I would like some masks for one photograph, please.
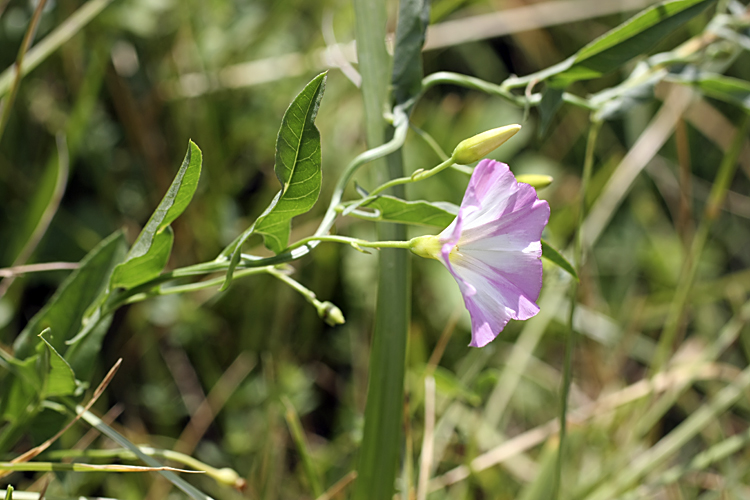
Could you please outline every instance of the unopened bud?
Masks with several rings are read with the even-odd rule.
[[[469,164],[482,159],[488,154],[504,143],[514,135],[521,129],[521,125],[515,124],[489,130],[467,139],[459,143],[453,151],[452,158],[455,163],[462,164]]]
[[[215,480],[226,485],[234,487],[238,489],[242,489],[246,484],[244,480],[239,476],[237,472],[230,468],[221,468],[213,472],[213,476]]]
[[[410,240],[409,245],[410,250],[415,254],[421,257],[439,260],[441,252],[442,244],[437,236],[428,235],[430,236],[424,236],[416,237]]]
[[[337,306],[330,302],[327,301],[320,304],[317,309],[320,318],[324,320],[328,325],[333,326],[339,325],[345,323],[345,319],[341,310]]]
[[[552,183],[553,179],[551,176],[538,174],[527,174],[515,176],[518,183],[525,183],[530,185],[536,189],[540,189],[548,186]]]

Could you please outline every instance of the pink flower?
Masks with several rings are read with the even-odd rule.
[[[541,233],[549,219],[550,211],[548,203],[538,199],[536,192],[530,185],[517,182],[507,165],[486,158],[478,164],[472,175],[458,214],[452,223],[437,236],[415,238],[412,250],[419,255],[436,258],[446,266],[457,282],[471,317],[472,335],[470,346],[481,347],[493,340],[503,329],[510,319],[525,320],[534,316],[540,311],[536,303],[542,286]]]

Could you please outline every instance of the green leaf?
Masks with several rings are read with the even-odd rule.
[[[422,50],[425,40],[426,31],[429,24],[430,10],[430,0],[400,0],[398,23],[396,30],[396,41],[394,49],[394,56],[392,80],[394,98],[397,104],[402,104],[417,95],[421,90],[423,75]]]
[[[77,414],[81,414],[81,418],[98,431],[122,447],[127,449],[137,456],[139,460],[151,467],[161,467],[164,465],[151,456],[144,453],[141,448],[130,441],[100,419],[95,415],[83,407],[79,405],[71,408]],[[171,471],[160,470],[158,473],[189,496],[192,500],[213,500],[213,498],[202,492]]]
[[[166,264],[171,248],[173,235],[167,228],[186,209],[196,190],[201,172],[202,158],[201,151],[195,143],[189,140],[189,146],[182,165],[164,197],[137,238],[127,255],[124,262],[115,269],[110,282],[110,290],[118,287],[130,288],[146,282],[158,276]]]
[[[573,265],[557,250],[542,239],[541,241],[542,249],[542,257],[555,264],[561,268],[573,277],[576,281],[580,280]]]
[[[39,334],[39,338],[44,342],[48,351],[48,356],[45,377],[45,386],[41,397],[46,398],[50,396],[64,396],[73,394],[76,390],[77,386],[75,375],[72,368],[67,362],[49,342],[44,338],[44,334],[50,332],[49,327]]]
[[[28,418],[30,408],[35,407],[34,402],[39,401],[42,388],[42,382],[38,369],[39,355],[32,356],[24,360],[20,360],[9,355],[0,348],[0,364],[10,371],[10,377],[3,379],[3,386],[0,392],[0,421],[7,421],[16,425],[22,425]]]
[[[470,404],[477,407],[482,401],[481,397],[475,392],[466,387],[462,381],[452,372],[440,366],[436,366],[433,375],[436,385],[436,389],[438,393],[450,400],[458,398],[462,399]]]
[[[539,108],[540,112],[540,118],[539,137],[543,136],[547,130],[554,116],[562,105],[563,99],[563,90],[555,87],[546,86],[543,92]]]
[[[108,314],[103,317],[96,319],[85,335],[82,335],[79,340],[69,346],[65,352],[65,357],[71,366],[74,372],[80,380],[86,381],[90,380],[95,367],[95,362],[98,358],[100,353],[102,342],[112,321],[112,314]]]
[[[67,182],[68,171],[66,163],[58,161],[50,161],[41,175],[37,177],[34,195],[32,196],[25,215],[17,219],[24,218],[24,223],[11,233],[14,241],[4,241],[6,255],[0,257],[9,262],[13,262],[34,237],[38,231],[44,231],[51,218],[50,215],[55,213]]]
[[[605,90],[593,95],[589,98],[589,102],[593,105],[598,108],[595,115],[595,121],[602,121],[616,118],[625,112],[642,103],[651,101],[654,96],[654,86],[664,78],[665,72],[657,71],[643,80],[637,80],[637,83],[627,80],[623,84]]]
[[[169,225],[152,237],[149,249],[146,254],[127,260],[116,268],[112,276],[110,287],[115,288],[120,287],[128,289],[134,287],[158,276],[167,264],[171,252],[173,241],[173,231]]]
[[[317,200],[320,192],[322,176],[321,159],[320,134],[314,123],[324,91],[327,73],[321,73],[310,82],[297,96],[286,111],[277,137],[275,173],[282,187],[269,206],[257,220],[254,226],[254,231],[263,235],[266,247],[278,254],[287,247],[291,226],[291,219],[310,210]],[[239,244],[235,252],[241,251]]]
[[[17,358],[22,359],[35,354],[35,349],[40,341],[36,334],[47,328],[53,327],[55,334],[50,343],[62,353],[66,347],[65,342],[75,336],[81,328],[81,322],[87,310],[105,290],[113,269],[124,257],[127,247],[122,232],[118,231],[104,240],[81,260],[79,268],[71,273],[44,307],[29,322],[14,343],[14,353]]]
[[[356,211],[349,214],[370,220],[376,220],[409,224],[437,226],[443,228],[448,226],[458,214],[458,207],[448,203],[432,203],[424,201],[407,201],[387,195],[381,195],[362,205],[362,208],[373,209],[372,216],[366,215],[360,211]]]
[[[570,58],[557,66],[554,72],[545,74],[551,86],[564,87],[575,81],[596,78],[616,69],[633,58],[646,52],[682,25],[705,10],[715,0],[676,0],[657,4],[647,9],[587,45]]]
[[[691,71],[684,71],[680,74],[670,75],[667,79],[675,82],[694,85],[699,91],[708,96],[743,108],[747,111],[750,111],[750,82],[714,73],[697,72],[693,70]]]

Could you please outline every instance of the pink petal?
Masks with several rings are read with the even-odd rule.
[[[539,312],[536,302],[542,286],[541,233],[548,221],[550,212],[548,202],[539,200],[534,189],[528,185],[518,183],[506,165],[492,160],[482,160],[475,169],[456,218],[439,236],[442,242],[441,259],[458,283],[472,321],[472,346],[481,347],[493,340],[511,319],[528,320]]]
[[[512,212],[493,220],[488,220],[479,225],[471,226],[467,220],[463,221],[463,229],[459,238],[460,249],[523,251],[532,243],[540,242],[542,232],[549,219],[550,211],[548,203],[543,200],[538,200],[535,195],[535,201],[518,207]],[[541,257],[541,246],[536,256]],[[520,185],[533,190],[530,186],[524,184]]]

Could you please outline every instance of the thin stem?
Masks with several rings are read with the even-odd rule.
[[[402,109],[397,106],[394,110],[394,135],[392,139],[386,143],[365,152],[356,157],[347,167],[339,179],[334,189],[330,203],[321,223],[315,233],[318,236],[326,234],[332,227],[337,215],[336,209],[343,197],[344,191],[355,172],[363,165],[367,163],[384,157],[396,151],[404,145],[408,128],[408,117]]]
[[[581,267],[584,260],[583,249],[583,233],[581,229],[585,218],[586,206],[586,195],[592,174],[595,155],[595,147],[598,134],[602,124],[602,121],[593,121],[590,127],[585,155],[579,203],[578,224],[578,230],[576,235],[575,252],[574,259],[577,273],[580,275]]]
[[[138,446],[139,450],[147,456],[163,458],[190,467],[196,471],[203,471],[208,476],[223,484],[234,486],[242,480],[234,470],[226,468],[221,469],[217,469],[189,455],[171,450],[158,449],[145,446]],[[137,455],[128,449],[121,448],[117,449],[81,450],[74,449],[53,451],[47,454],[52,459],[76,458],[117,458],[121,460],[133,461],[138,460]]]
[[[25,57],[23,67],[18,67],[23,77],[34,69],[65,43],[82,29],[114,0],[91,0],[84,4],[53,31],[28,51]],[[5,94],[12,86],[15,76],[15,66],[11,66],[0,74],[0,95]]]
[[[0,117],[0,137],[1,139],[5,128],[10,117],[10,112],[16,97],[22,76],[22,69],[24,58],[35,36],[41,16],[47,0],[40,0],[37,5],[19,50],[14,67],[15,71],[13,82],[11,86],[10,91],[3,104],[2,114]]]
[[[559,498],[567,434],[567,405],[572,379],[572,354],[575,347],[575,337],[574,320],[578,290],[578,281],[573,280],[570,306],[568,320],[568,336],[566,342],[563,373],[563,379],[560,402],[560,435],[557,462],[556,466],[553,491],[553,498]],[[581,277],[581,266],[583,261],[582,248],[582,229],[584,217],[586,193],[593,169],[595,146],[601,122],[595,120],[591,125],[589,131],[583,169],[579,203],[579,217],[575,245],[575,253],[574,260],[577,274]]]
[[[62,270],[74,270],[79,268],[80,264],[77,262],[51,262],[35,264],[15,266],[6,268],[0,268],[0,277],[8,277],[17,276],[30,273],[44,272]]]
[[[538,106],[541,102],[541,93],[533,94],[528,97],[514,94],[509,89],[514,88],[524,88],[535,78],[539,78],[538,74],[520,79],[516,78],[506,80],[502,85],[493,84],[477,78],[450,72],[436,72],[423,79],[422,93],[426,92],[430,87],[440,84],[451,84],[482,91],[489,94],[499,96],[520,107],[531,106]],[[562,98],[564,102],[592,111],[598,109],[586,99],[564,91]]]
[[[64,135],[58,134],[56,138],[58,153],[58,159],[55,182],[53,189],[48,202],[27,240],[13,262],[13,267],[23,265],[31,256],[49,227],[51,222],[59,207],[61,201],[66,189],[69,172],[69,153],[66,139]],[[0,297],[3,297],[14,281],[15,277],[12,275],[5,278],[0,284]]]
[[[289,249],[294,249],[301,246],[310,245],[317,242],[332,242],[349,244],[356,247],[379,248],[401,248],[406,249],[410,248],[410,241],[368,241],[344,236],[328,235],[316,236],[314,235],[295,242]]]
[[[406,184],[423,180],[433,176],[454,164],[453,158],[449,158],[434,168],[427,170],[419,170],[415,172],[410,176],[406,177],[399,177],[384,183],[376,188],[366,197],[347,205],[343,211],[343,215],[347,215],[357,209],[357,208],[370,202],[376,198],[378,194],[390,188]]]
[[[707,241],[713,222],[718,216],[737,167],[739,158],[750,123],[750,114],[746,114],[737,129],[731,145],[724,156],[720,165],[701,221],[684,264],[667,319],[656,349],[651,366],[652,373],[657,373],[665,363],[681,325],[690,292],[696,276],[701,254]]]
[[[273,268],[269,268],[268,273],[286,284],[303,296],[310,304],[317,308],[322,304],[317,298],[316,294],[312,291],[280,270]],[[316,493],[317,496],[320,493]]]
[[[437,166],[431,169],[418,171],[414,173],[410,176],[393,179],[383,184],[375,189],[370,193],[370,198],[394,186],[420,181],[431,177],[451,166],[454,162],[452,158],[449,158]]]
[[[441,161],[445,161],[449,159],[449,155],[444,151],[433,137],[428,133],[422,129],[413,124],[410,124],[410,128],[421,138],[425,141],[430,148],[434,151]]]
[[[148,292],[139,293],[128,297],[123,304],[129,304],[142,301],[152,297],[193,292],[214,287],[219,286],[226,280],[224,276],[212,279],[188,284],[169,287],[159,287]],[[255,274],[268,273],[272,266],[267,267],[244,269],[236,272],[234,278],[240,278],[246,276]]]
[[[144,453],[136,446],[115,430],[103,422],[95,415],[80,405],[76,405],[73,401],[66,399],[65,402],[67,406],[77,414],[81,414],[82,419],[94,428],[121,446],[127,448],[133,452],[140,460],[153,467],[162,467],[161,463]],[[194,500],[213,500],[212,498],[200,491],[172,472],[162,469],[159,473]]]
[[[12,471],[33,471],[38,472],[63,471],[86,472],[144,472],[167,471],[187,473],[202,473],[205,471],[178,469],[164,466],[154,467],[119,465],[101,465],[78,463],[29,462],[18,463],[4,462],[0,462],[0,470],[11,472]]]
[[[449,155],[444,151],[442,149],[434,138],[428,133],[422,129],[410,123],[410,128],[434,151],[441,161],[445,161],[449,159]],[[451,168],[460,172],[470,175],[473,173],[473,168],[465,165],[453,164]]]

